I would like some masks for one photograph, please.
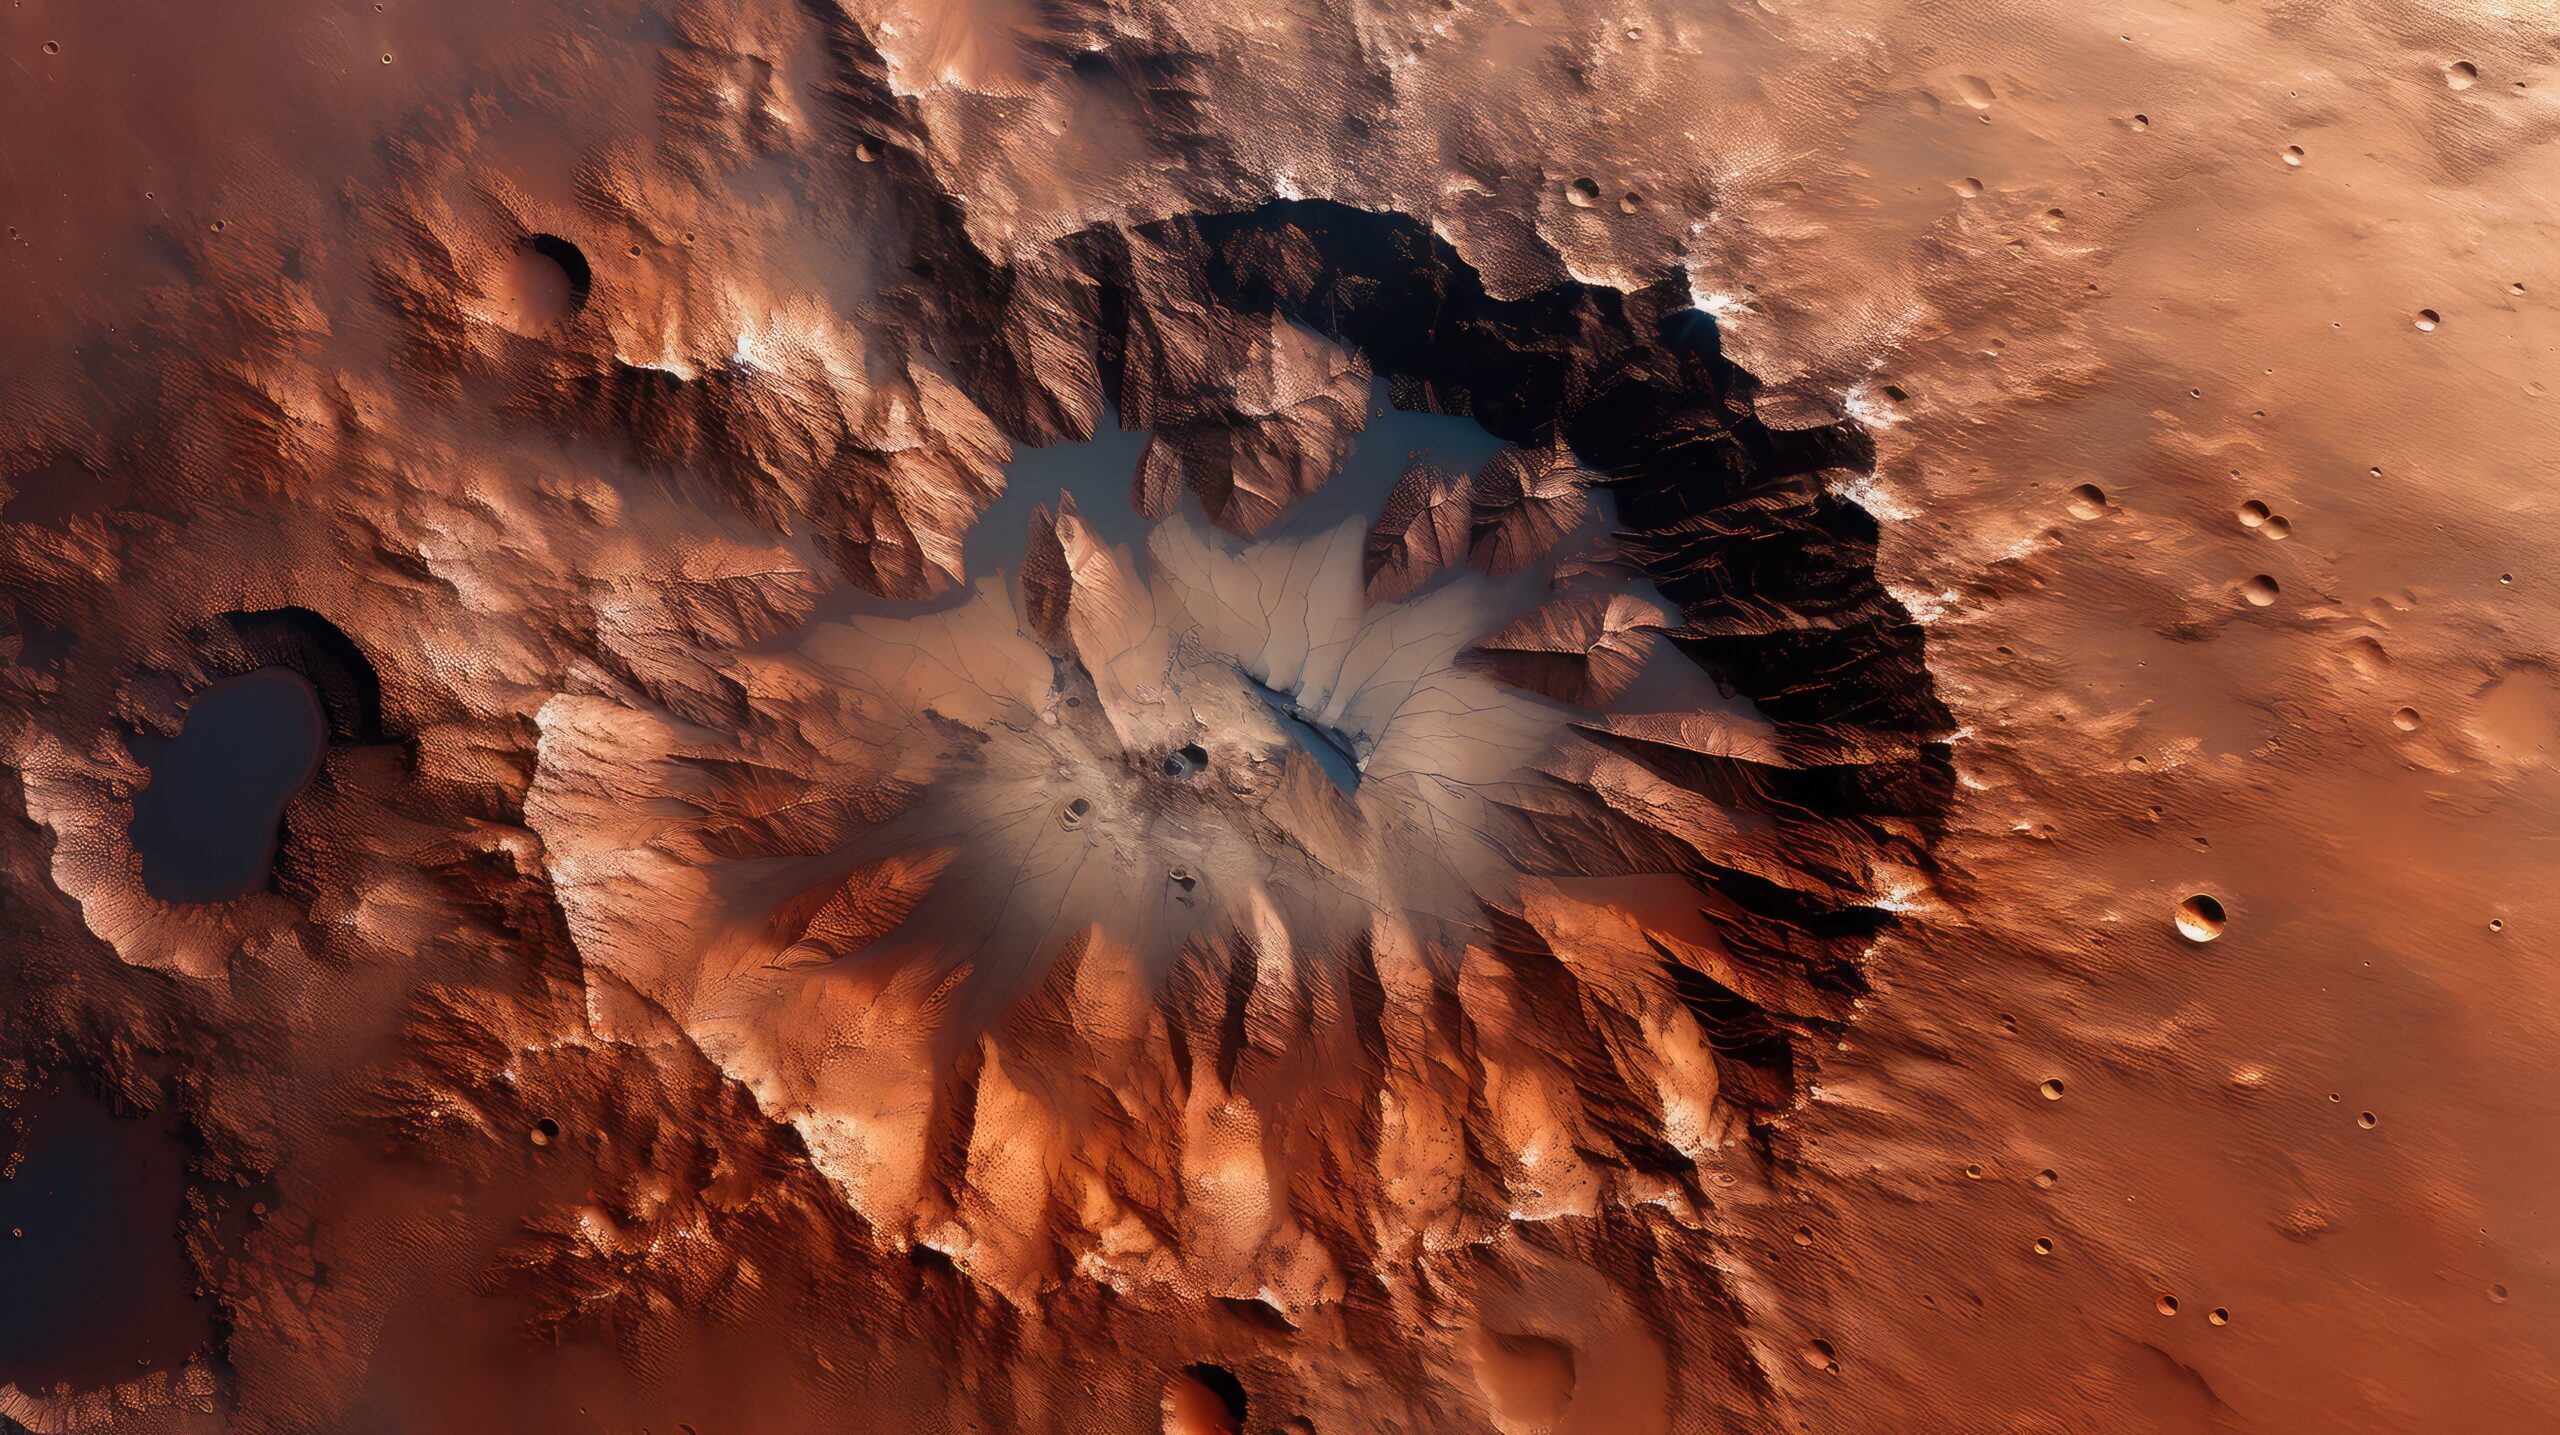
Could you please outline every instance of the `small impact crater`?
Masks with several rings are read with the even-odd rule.
[[[580,313],[589,299],[593,270],[577,245],[554,234],[533,233],[518,240],[495,294],[507,315],[507,326],[514,332],[528,336],[536,335]]]
[[[2227,914],[2223,905],[2214,897],[2196,893],[2181,901],[2176,909],[2174,921],[2178,931],[2191,942],[2204,943],[2217,939],[2227,927]]]
[[[1163,1401],[1165,1435],[1242,1435],[1247,1415],[1249,1398],[1241,1381],[1224,1367],[1203,1361],[1186,1366],[1168,1381]]]

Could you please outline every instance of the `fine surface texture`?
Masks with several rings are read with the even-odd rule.
[[[2554,947],[2560,679],[2550,595],[2560,23],[2520,7],[1999,4],[759,0],[154,7],[33,0],[0,30],[0,1178],[0,1431],[1110,1431],[1578,1435],[1724,1431],[2541,1430],[2560,1423]]]

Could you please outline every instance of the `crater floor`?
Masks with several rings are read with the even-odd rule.
[[[0,918],[0,1428],[49,1432],[1042,1430],[1620,1435],[1721,1430],[2543,1430],[2560,1422],[2549,1190],[2555,733],[2548,367],[2557,30],[2510,7],[1907,6],[1411,5],[710,0],[348,7],[255,0],[213,7],[35,6],[0,43]]]

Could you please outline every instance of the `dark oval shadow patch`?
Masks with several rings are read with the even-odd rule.
[[[187,1147],[165,1117],[120,1117],[74,1088],[38,1089],[23,1094],[0,1119],[0,1140],[14,1156],[12,1173],[0,1186],[0,1315],[0,1380],[32,1390],[102,1388],[150,1369],[174,1369],[211,1340],[210,1309],[190,1298],[195,1279],[176,1231],[182,1205]]]
[[[215,683],[197,694],[175,739],[138,738],[136,753],[150,769],[150,780],[135,797],[130,837],[140,857],[145,891],[156,899],[183,904],[230,901],[262,886],[273,867],[283,809],[318,771],[329,732],[317,688],[300,674],[284,667],[266,667]]]

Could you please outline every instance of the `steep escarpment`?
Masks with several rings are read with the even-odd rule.
[[[1132,1369],[1212,1353],[1261,1401],[1325,1410],[1336,1361],[1390,1371],[1417,1413],[1475,1386],[1470,1352],[1533,1338],[1475,1284],[1570,1278],[1596,1325],[1534,1332],[1570,1364],[1633,1359],[1628,1408],[1751,1408],[1766,1386],[1717,1313],[1711,1168],[1790,1108],[1862,990],[1862,949],[1922,876],[1945,769],[1917,630],[1875,584],[1872,531],[1825,480],[1866,457],[1854,431],[1772,432],[1676,284],[1632,294],[1568,281],[1506,299],[1410,217],[1308,203],[1084,230],[991,264],[951,224],[954,199],[843,98],[865,83],[840,42],[829,153],[913,260],[878,316],[751,297],[771,280],[733,266],[629,291],[553,209],[468,177],[459,115],[392,151],[380,247],[359,265],[373,319],[353,348],[316,279],[164,325],[170,344],[249,318],[256,339],[210,381],[96,384],[90,403],[146,434],[235,433],[134,464],[116,508],[65,517],[9,550],[17,599],[85,629],[12,748],[88,954],[11,976],[57,1004],[20,1047],[71,1072],[157,1082],[208,1150],[199,1174],[272,1193],[237,1231],[185,1231],[222,1332],[203,1356],[239,1409],[342,1410],[446,1358],[386,1354],[353,1334],[452,1301],[615,1350],[649,1382],[816,1302],[885,1313],[769,1358],[949,1340],[948,1301],[1005,1311],[1006,1341],[1085,1340],[1109,1301]],[[331,745],[252,892],[215,904],[163,902],[133,875],[135,761],[82,714],[167,725],[207,680],[265,665],[306,679],[326,709]],[[1104,414],[1148,436],[1117,490],[1145,541],[1109,542],[1063,494],[1009,571],[967,573],[960,555],[1020,441],[1086,439]],[[1299,516],[1347,467],[1384,400],[1489,430],[1492,458],[1428,481],[1449,533],[1411,547],[1385,590],[1371,560],[1420,498],[1345,490],[1331,520]],[[95,963],[175,972],[170,1033],[150,1063],[106,1062],[82,1038],[130,1021],[120,987],[71,975]],[[480,1193],[413,1304],[350,1241],[412,1251],[419,1203],[458,1180]],[[1066,1361],[1002,1399],[955,1389],[944,1410],[1029,1420],[1081,1379]],[[1723,1344],[1706,1366],[1606,1334],[1629,1320]],[[101,630],[81,594],[109,580],[148,590]],[[277,1308],[275,1284],[323,1268],[369,1272]],[[619,161],[586,186],[636,197],[657,181]],[[235,1125],[253,1098],[309,1113],[289,1127]],[[724,354],[682,343],[710,315],[737,325]],[[745,242],[707,213],[677,252]],[[256,563],[226,611],[206,570]],[[151,580],[126,566],[183,540],[188,556]]]
[[[2534,629],[2533,421],[2480,406],[2521,386],[2546,277],[2470,204],[2529,221],[2545,58],[2506,24],[2103,17],[2021,2],[1996,26],[1852,3],[1848,12],[1223,6],[676,0],[337,12],[262,0],[241,11],[61,12],[0,71],[1,197],[0,463],[0,1106],[41,1249],[143,1252],[129,1328],[62,1303],[44,1341],[0,1340],[0,1418],[36,1429],[1585,1431],[1952,1426],[2498,1424],[2547,1398],[2550,1342],[2533,1340],[2525,1038],[2549,996],[2512,948],[2539,910],[2505,871],[2528,846],[2555,665]]]

